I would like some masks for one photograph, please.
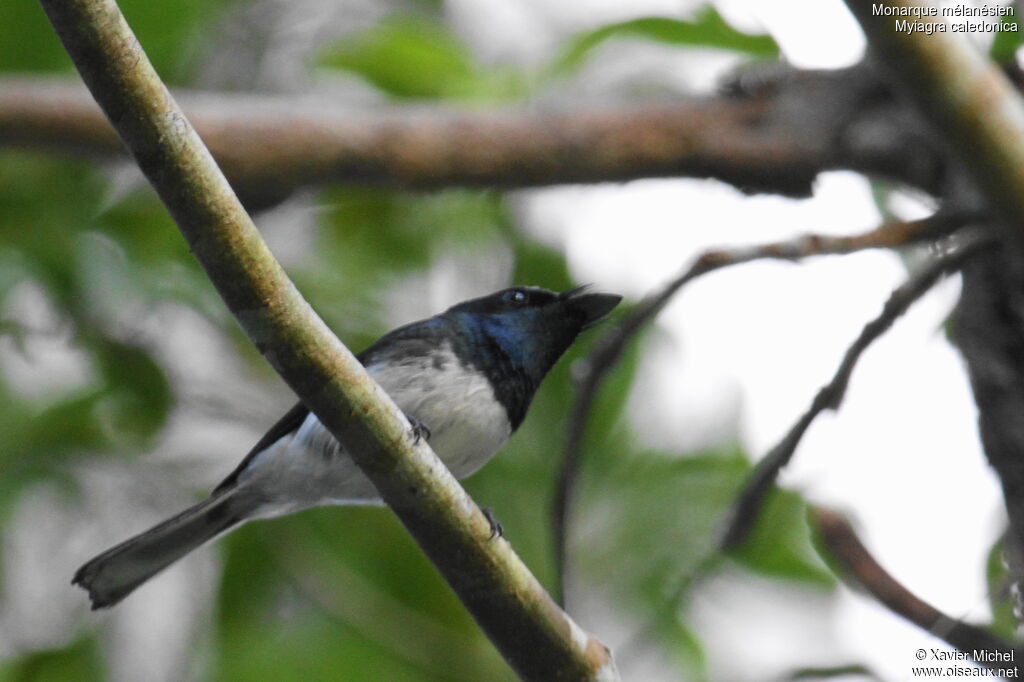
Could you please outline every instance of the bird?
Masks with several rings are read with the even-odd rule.
[[[524,420],[535,393],[545,376],[582,332],[599,322],[618,305],[622,296],[591,292],[586,284],[560,293],[533,286],[516,286],[454,305],[441,314],[394,329],[366,348],[357,358],[409,419],[411,438],[426,437],[437,455],[458,479],[472,475],[499,451]],[[300,401],[272,426],[225,479],[201,502],[94,557],[78,569],[71,583],[87,590],[93,610],[114,606],[148,580],[195,549],[251,520],[273,518],[320,506],[382,504],[377,491],[319,419]]]

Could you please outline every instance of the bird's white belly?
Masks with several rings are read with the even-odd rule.
[[[441,363],[443,370],[432,367],[413,372],[407,367],[386,366],[370,368],[370,372],[406,415],[417,419],[431,430],[430,445],[457,478],[461,478],[474,473],[503,446],[512,433],[505,409],[498,401],[490,384],[484,377],[463,367],[446,347],[442,352],[448,357]]]
[[[448,348],[442,348],[437,358],[411,358],[401,366],[392,363],[369,366],[368,370],[406,415],[418,420],[430,430],[429,444],[457,478],[463,478],[477,471],[504,445],[511,433],[506,411],[496,398],[489,382],[477,373],[465,370]],[[257,513],[263,517],[278,516],[314,506],[330,504],[373,504],[381,502],[375,488],[314,415],[310,414],[296,432],[278,441],[255,458],[239,479],[240,485],[259,487],[267,496],[267,502]]]

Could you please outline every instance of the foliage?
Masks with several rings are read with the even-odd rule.
[[[1013,13],[1001,17],[1000,24],[1018,24],[1016,31],[1009,30],[997,32],[989,51],[991,58],[1000,63],[1012,62],[1018,50],[1024,42],[1024,32],[1019,25],[1021,7],[1019,2],[1014,1],[1009,3]]]
[[[989,603],[993,616],[992,628],[994,632],[1008,639],[1012,640],[1017,630],[1018,620],[1014,613],[1014,602],[1015,598],[1012,588],[1013,581],[1007,569],[1007,561],[1004,555],[1006,551],[1004,539],[994,544],[987,559],[986,570]]]
[[[711,6],[705,6],[690,21],[661,17],[645,17],[611,24],[573,36],[550,62],[533,71],[505,65],[485,66],[477,63],[468,47],[442,22],[418,16],[400,15],[391,17],[377,26],[330,45],[320,53],[317,62],[323,68],[345,71],[361,77],[392,97],[414,99],[442,99],[485,102],[521,99],[539,85],[555,77],[566,77],[578,70],[603,45],[616,39],[631,38],[680,47],[709,47],[741,53],[760,59],[777,58],[780,54],[777,44],[770,36],[746,34],[733,28]]]
[[[349,71],[362,77],[381,90],[396,97],[411,98],[442,98],[464,100],[512,99],[525,93],[525,87],[518,72],[510,68],[486,68],[477,63],[466,46],[440,22],[406,16],[397,16],[325,49],[319,60],[321,66]]]
[[[0,157],[0,340],[4,353],[32,362],[37,347],[55,336],[85,367],[83,374],[39,395],[17,382],[0,362],[0,515],[36,480],[74,481],[78,465],[106,458],[146,459],[188,396],[174,378],[172,360],[158,352],[160,340],[139,332],[154,309],[185,309],[204,319],[240,352],[268,394],[281,389],[225,311],[163,209],[145,188],[122,189],[106,168],[70,158],[50,159],[6,151]],[[376,679],[400,680],[511,679],[504,664],[414,544],[384,509],[321,509],[270,522],[250,524],[221,542],[225,565],[216,602],[210,679],[237,680]],[[699,453],[651,452],[640,445],[622,416],[638,359],[635,347],[607,384],[591,421],[572,546],[572,567],[639,623],[655,615],[657,637],[679,668],[703,676],[703,642],[684,615],[695,572],[707,569],[718,525],[752,465],[739,449]],[[454,253],[484,254],[498,247],[512,253],[513,279],[560,289],[573,283],[563,254],[519,233],[505,197],[488,191],[444,191],[429,195],[340,186],[321,191],[309,249],[289,268],[299,286],[344,340],[358,351],[388,327],[385,294]],[[436,16],[396,16],[320,50],[315,67],[356,74],[392,98],[491,102],[523,99],[541,77],[567,77],[606,42],[621,36],[679,46],[710,46],[766,59],[779,53],[771,38],[738,33],[709,7],[689,21],[652,17],[613,24],[573,37],[542,76],[511,67],[484,66]],[[571,366],[584,350],[576,347],[542,388],[521,431],[502,455],[467,483],[473,497],[496,511],[508,538],[543,582],[554,579],[549,509],[572,389]],[[148,53],[171,82],[186,83],[206,41],[215,40],[225,2],[127,0],[121,3]],[[776,491],[749,545],[732,557],[729,565],[770,578],[828,590],[833,579],[810,548],[800,496]],[[69,73],[69,64],[34,2],[0,2],[0,70]],[[18,651],[0,665],[0,681],[103,678],[97,624],[65,647]],[[36,292],[35,302],[54,313],[46,329],[15,303]],[[224,443],[225,462],[242,454],[250,442]]]
[[[571,39],[555,62],[555,71],[562,72],[575,69],[600,45],[613,38],[622,37],[638,38],[677,46],[708,47],[738,52],[765,59],[778,57],[780,53],[776,42],[769,36],[745,34],[733,28],[712,7],[706,6],[691,20],[682,20],[659,17],[647,17],[620,22],[582,33]]]
[[[83,638],[62,648],[29,653],[14,660],[0,661],[0,682],[64,682],[72,679],[84,682],[103,679],[102,667],[97,644],[92,638]]]
[[[173,84],[182,83],[200,49],[200,38],[216,21],[226,4],[226,0],[171,0],[164,2],[153,2],[149,0],[122,0],[119,5],[145,49],[147,55],[167,82]],[[0,72],[50,72],[73,73],[71,62],[56,37],[39,4],[28,0],[15,0],[0,4]]]

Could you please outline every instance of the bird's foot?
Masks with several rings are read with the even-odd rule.
[[[429,441],[431,437],[431,431],[424,423],[412,416],[406,415],[407,418],[411,426],[411,434],[414,444],[418,444],[421,439]]]
[[[502,525],[495,516],[492,508],[488,507],[480,507],[480,509],[490,525],[490,529],[489,540],[493,539],[496,537],[504,537],[504,530]]]

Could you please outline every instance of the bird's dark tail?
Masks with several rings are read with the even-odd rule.
[[[82,566],[75,574],[72,583],[88,590],[93,610],[113,606],[153,576],[201,545],[245,520],[251,513],[253,505],[242,498],[236,488],[213,496],[144,532],[117,545],[97,556]]]

